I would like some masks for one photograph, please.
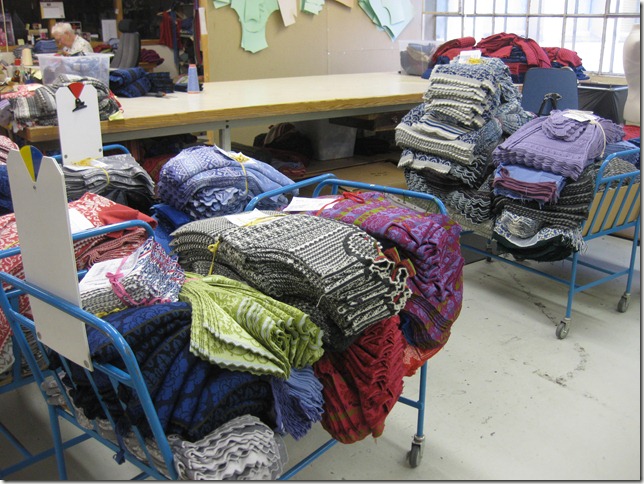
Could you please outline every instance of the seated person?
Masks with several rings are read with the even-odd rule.
[[[86,40],[75,33],[72,27],[69,23],[61,22],[54,25],[51,30],[52,37],[56,42],[63,55],[82,55],[94,53],[91,44]]]

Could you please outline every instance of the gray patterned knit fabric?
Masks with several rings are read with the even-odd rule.
[[[411,293],[406,286],[407,270],[395,270],[395,264],[384,256],[377,241],[357,227],[308,215],[287,215],[261,224],[237,227],[224,219],[216,218],[191,222],[174,232],[172,246],[177,253],[181,264],[213,260],[213,254],[207,249],[210,244],[218,243],[214,261],[232,268],[250,285],[278,300],[291,297],[307,299],[326,313],[347,337],[358,334],[370,325],[396,314],[402,309]]]

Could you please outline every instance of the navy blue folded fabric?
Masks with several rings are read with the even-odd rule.
[[[128,97],[138,97],[143,96],[152,90],[152,83],[148,78],[145,70],[140,67],[133,67],[135,68],[118,69],[110,72],[109,80],[110,88],[117,96]]]

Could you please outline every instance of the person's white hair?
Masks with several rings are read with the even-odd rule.
[[[54,25],[51,30],[51,34],[52,36],[65,34],[67,32],[75,33],[70,23],[64,22],[59,22]]]

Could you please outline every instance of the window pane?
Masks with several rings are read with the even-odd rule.
[[[563,14],[564,12],[565,0],[534,0],[531,2],[530,13],[535,14],[541,13],[544,14]]]
[[[561,37],[563,29],[563,17],[541,17],[539,18],[530,18],[529,21],[528,37],[534,40],[543,47],[557,47],[561,46]]]
[[[475,12],[476,0],[463,0],[464,13],[467,15],[473,15]]]
[[[477,41],[494,33],[492,17],[483,17],[477,16],[475,22],[475,26],[474,37]],[[495,20],[502,23],[503,18]],[[497,32],[502,30],[496,29]]]
[[[511,13],[516,14],[520,13],[523,14],[527,11],[528,0],[507,0],[507,13]]]
[[[611,0],[610,5],[609,11],[612,13],[640,13],[640,0]]]
[[[477,0],[476,2],[475,9],[477,14],[491,14],[495,12],[494,5],[494,0]]]
[[[597,72],[600,67],[599,63],[600,59],[602,33],[603,27],[603,19],[595,19],[578,19],[576,34],[573,39],[573,31],[567,32],[566,39],[566,46],[570,45],[571,50],[575,50],[582,60],[585,70]]]
[[[526,22],[525,18],[507,18],[506,26],[504,31],[508,33],[513,33],[520,36],[526,36]]]

